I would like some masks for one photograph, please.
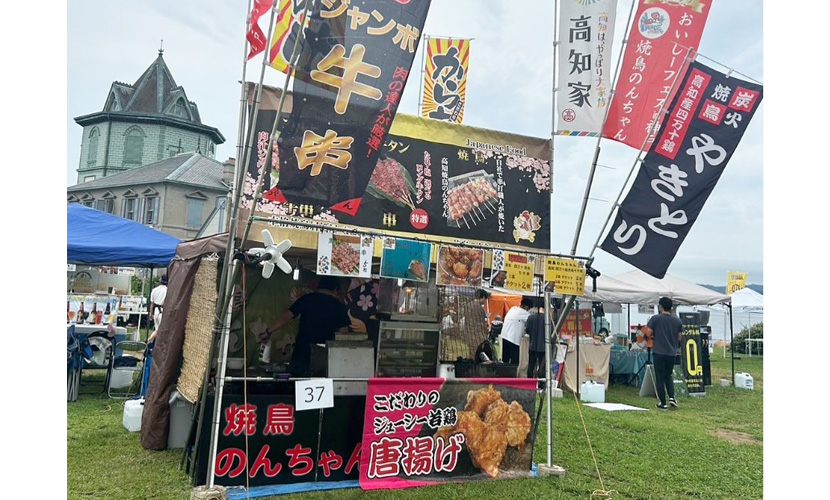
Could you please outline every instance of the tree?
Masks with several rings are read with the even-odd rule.
[[[763,321],[750,326],[749,328],[744,328],[734,336],[732,344],[732,352],[737,353],[746,354],[748,353],[746,340],[750,338],[753,339],[763,339]],[[763,355],[763,342],[751,342],[752,355]]]

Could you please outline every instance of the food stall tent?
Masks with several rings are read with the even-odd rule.
[[[180,243],[179,239],[139,223],[75,203],[67,204],[67,263],[97,266],[142,267],[153,269],[167,266],[175,254],[176,246]]]

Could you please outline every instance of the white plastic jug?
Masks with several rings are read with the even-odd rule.
[[[588,403],[605,403],[605,386],[604,384],[591,381],[586,381],[581,385],[580,396],[580,401]]]
[[[753,390],[754,388],[754,380],[752,376],[748,373],[743,372],[739,372],[735,374],[735,379],[734,383],[736,388],[739,388]]]
[[[140,432],[144,401],[144,397],[140,399],[127,400],[124,405],[123,420],[123,424],[126,429],[131,432]]]

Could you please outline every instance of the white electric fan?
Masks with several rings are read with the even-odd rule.
[[[262,274],[263,278],[269,278],[273,271],[275,265],[287,274],[292,273],[292,267],[288,261],[282,255],[289,250],[292,245],[291,241],[286,239],[277,244],[274,243],[271,233],[266,228],[262,232],[262,238],[265,248],[255,248],[248,251],[248,254],[257,257],[263,266]]]

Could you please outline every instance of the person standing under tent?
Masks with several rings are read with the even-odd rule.
[[[316,291],[300,297],[278,318],[277,322],[259,335],[260,342],[265,343],[269,341],[272,332],[282,327],[298,317],[300,318],[297,336],[290,360],[289,371],[293,376],[307,376],[311,375],[310,361],[312,344],[324,343],[335,338],[335,333],[346,333],[351,322],[348,315],[347,307],[338,295],[340,288],[340,281],[335,276],[321,276]]]
[[[151,291],[149,309],[148,313],[153,323],[153,330],[147,340],[148,344],[154,341],[162,319],[163,307],[167,293],[167,285],[168,279],[167,274],[163,274],[160,279],[160,283]]]
[[[527,378],[545,378],[545,329],[546,329],[544,308],[535,308],[534,312],[530,314],[526,322],[526,331],[530,338],[527,374]]]
[[[533,300],[525,296],[521,301],[519,306],[512,306],[505,315],[504,322],[500,335],[500,339],[501,348],[500,350],[502,362],[509,364],[519,364],[519,359],[521,340],[525,332],[525,323],[530,314],[529,311],[533,306]]]
[[[647,339],[653,339],[652,352],[657,394],[660,401],[657,405],[657,409],[667,409],[666,402],[666,393],[668,393],[668,404],[676,408],[678,405],[675,399],[673,376],[673,369],[682,337],[683,328],[681,320],[671,314],[673,302],[669,297],[660,297],[658,308],[658,314],[651,317],[646,325],[642,330]]]

